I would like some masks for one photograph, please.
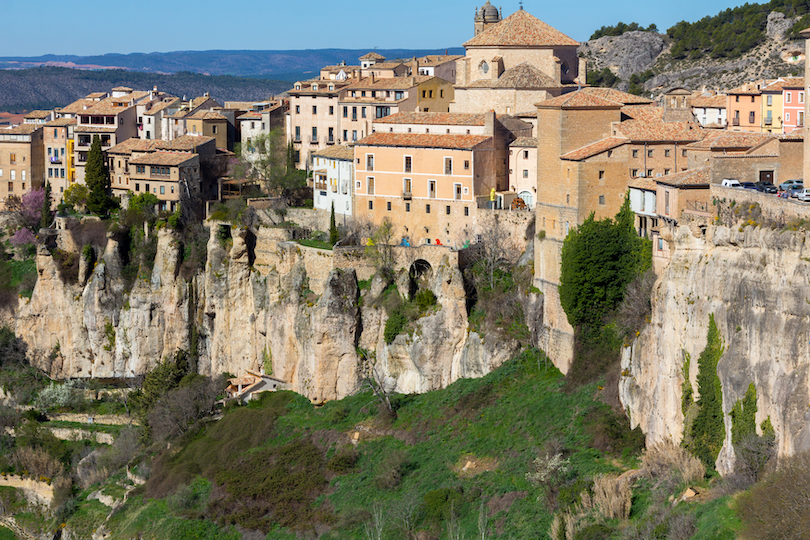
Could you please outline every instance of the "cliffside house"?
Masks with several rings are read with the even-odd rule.
[[[693,113],[696,119],[704,128],[725,129],[727,126],[727,121],[726,106],[728,97],[724,94],[715,94],[708,92],[704,92],[692,98],[691,104]]]
[[[792,78],[786,79],[782,85],[783,91],[782,104],[783,102],[782,123],[782,131],[785,133],[790,133],[796,129],[804,127],[805,119],[805,79],[803,78]]]
[[[533,210],[537,194],[537,137],[519,137],[509,145],[509,191],[517,196],[512,205],[519,199],[522,205],[528,209]]]
[[[200,111],[206,111],[215,108],[220,108],[223,106],[215,100],[207,92],[202,96],[194,98],[189,101],[185,101],[185,96],[179,104],[175,104],[177,111],[164,116],[162,120],[161,133],[168,134],[168,137],[163,137],[170,140],[185,135],[189,132],[186,120],[189,117]],[[227,148],[227,146],[217,146],[220,148]]]
[[[229,384],[226,390],[226,394],[229,399],[237,399],[244,404],[256,398],[261,392],[275,391],[286,388],[286,382],[268,375],[256,372],[251,370],[247,370],[245,375],[237,378],[228,379]]]
[[[762,89],[767,83],[764,80],[748,83],[726,92],[727,98],[728,130],[733,131],[746,131],[759,133],[763,131],[762,112]]]
[[[374,132],[355,144],[355,215],[377,225],[387,217],[394,226],[397,242],[404,241],[411,245],[427,244],[458,245],[474,236],[474,224],[479,200],[489,201],[492,191],[503,191],[506,184],[507,145],[514,139],[491,111],[484,114],[465,114],[422,112],[400,113],[374,122]]]
[[[43,146],[43,124],[35,123],[26,123],[15,126],[0,129],[0,208],[4,209],[10,195],[20,197],[31,189],[34,183],[38,186],[42,185],[44,167]]]
[[[67,187],[74,181],[73,150],[74,131],[77,120],[73,118],[57,118],[46,123],[43,127],[43,144],[45,151],[43,152],[44,164],[43,168],[44,180],[49,181],[57,200]]]
[[[132,138],[109,149],[105,154],[109,170],[113,194],[119,196],[127,192],[137,193],[152,192],[161,202],[161,209],[174,211],[177,203],[190,195],[198,193],[209,194],[216,190],[211,186],[205,186],[202,168],[217,159],[216,140],[211,137],[187,135],[169,141]]]
[[[329,212],[334,207],[336,215],[353,216],[354,146],[334,145],[318,151],[313,154],[313,200],[314,208]]]

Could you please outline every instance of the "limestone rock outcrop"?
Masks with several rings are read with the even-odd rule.
[[[110,234],[103,255],[93,269],[85,263],[77,284],[64,283],[49,251],[43,247],[37,254],[38,279],[31,300],[18,308],[15,331],[27,344],[32,362],[56,378],[88,377],[115,378],[137,377],[179,349],[196,351],[196,370],[203,374],[242,373],[247,369],[264,370],[287,382],[290,388],[318,402],[342,398],[357,390],[367,372],[369,355],[392,388],[400,392],[421,392],[444,387],[460,377],[481,377],[508,359],[516,350],[516,344],[490,343],[468,328],[464,282],[456,253],[437,245],[413,249],[413,253],[434,263],[420,281],[437,296],[437,306],[414,323],[416,329],[387,344],[384,335],[387,313],[379,304],[361,299],[351,254],[335,254],[280,240],[274,229],[250,230],[212,222],[205,270],[187,281],[179,274],[183,249],[176,234],[164,228],[158,232],[157,255],[150,277],[140,276],[128,292],[121,276],[123,266],[119,242]],[[380,297],[386,284],[377,277],[363,298]],[[400,294],[406,296],[412,276],[405,268],[397,281]]]
[[[709,317],[712,313],[726,347],[717,370],[722,386],[722,405],[725,416],[726,439],[717,462],[718,471],[725,474],[734,470],[734,452],[731,442],[731,409],[753,382],[757,392],[757,427],[769,417],[776,432],[778,454],[784,456],[810,448],[810,263],[809,234],[749,227],[738,229],[709,226],[704,236],[695,236],[686,226],[675,230],[671,262],[656,282],[653,293],[651,321],[630,346],[623,350],[620,398],[633,426],[640,426],[646,435],[648,445],[667,440],[680,444],[684,430],[684,418],[681,402],[686,354],[691,358],[688,375],[693,389],[697,393],[698,358],[706,344]]]

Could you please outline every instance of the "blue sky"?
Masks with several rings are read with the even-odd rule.
[[[474,9],[487,0],[413,0],[406,2],[315,0],[185,0],[142,0],[138,1],[88,0],[72,3],[54,0],[1,0],[3,23],[0,38],[0,56],[36,56],[46,54],[94,55],[107,53],[164,52],[181,50],[242,49],[266,50],[340,48],[358,49],[383,48],[442,48],[459,46],[472,36]],[[678,2],[643,2],[639,0],[613,0],[548,1],[524,0],[525,10],[577,40],[584,41],[600,26],[633,21],[646,26],[654,22],[662,32],[680,20],[693,21],[743,3],[729,0],[682,0]],[[497,1],[493,5],[503,7],[504,17],[519,9],[518,0]]]

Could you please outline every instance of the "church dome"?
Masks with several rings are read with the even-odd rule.
[[[500,16],[497,8],[494,6],[487,0],[486,4],[483,6],[481,8],[478,15],[478,19],[487,22],[496,22],[500,21]]]

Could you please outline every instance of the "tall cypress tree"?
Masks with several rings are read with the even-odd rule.
[[[44,198],[41,209],[40,228],[45,228],[49,227],[52,218],[51,205],[51,186],[49,181],[46,181],[44,192]]]
[[[115,205],[109,194],[111,187],[108,170],[104,162],[100,139],[98,135],[94,135],[93,139],[85,167],[85,182],[90,191],[87,202],[87,206],[90,212],[99,215],[106,215]]]
[[[336,223],[335,211],[334,202],[332,202],[330,221],[329,243],[333,246],[339,241],[339,233],[337,228]]]

